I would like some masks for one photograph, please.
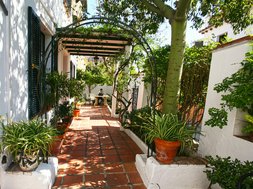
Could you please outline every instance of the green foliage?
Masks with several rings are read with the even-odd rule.
[[[197,29],[203,22],[202,16],[207,16],[210,18],[209,21],[209,25],[212,25],[216,27],[221,25],[225,22],[230,23],[232,26],[235,32],[238,32],[245,28],[249,25],[253,23],[252,13],[250,13],[253,4],[252,0],[239,0],[241,1],[235,0],[226,1],[222,0],[207,0],[201,1],[195,0],[196,3],[194,5],[198,6],[197,2],[200,2],[199,7],[192,8],[190,12],[191,19],[194,21],[194,25]]]
[[[167,45],[156,49],[153,49],[153,54],[156,59],[157,82],[157,95],[158,101],[162,101],[164,93],[165,84],[167,75],[167,73],[169,58],[170,46]],[[143,66],[145,74],[144,81],[150,83],[152,82],[152,67],[150,64],[150,60],[148,59],[146,59],[144,64]]]
[[[69,96],[68,85],[68,78],[66,74],[60,74],[57,72],[51,72],[53,73],[48,73],[46,76],[46,83],[49,87],[47,90],[48,98],[52,99],[50,106],[51,105],[56,105],[59,101],[62,98],[67,97]]]
[[[212,118],[205,122],[206,125],[209,126],[213,127],[218,126],[219,128],[223,128],[224,124],[225,126],[227,122],[227,118],[228,116],[226,110],[224,109],[210,108],[208,111],[209,114]]]
[[[252,134],[253,132],[253,116],[251,115],[245,115],[245,119],[247,123],[247,125],[246,125],[242,128],[242,132],[246,134]]]
[[[102,25],[96,25],[92,27],[88,26],[85,26],[85,25],[81,27],[75,28],[75,30],[74,32],[80,33],[80,35],[90,36],[94,35],[94,33],[98,34],[97,36],[101,37],[101,39],[109,35],[115,35],[125,37],[129,37],[129,33],[119,28],[112,26],[114,25],[107,24],[109,25],[106,24]]]
[[[141,128],[142,122],[143,124],[143,119],[148,119],[146,118],[151,117],[151,113],[152,111],[150,107],[148,106],[142,107],[144,108],[134,110],[126,115],[127,119],[130,122],[126,123],[128,124],[124,123],[124,126],[128,128],[135,133],[138,137],[144,141],[145,141],[145,131]]]
[[[214,157],[208,156],[207,158],[209,166],[207,167],[209,167],[205,172],[209,181],[213,184],[219,184],[221,188],[228,189],[236,189],[236,185],[239,179],[242,175],[253,171],[253,162],[249,162],[249,161],[242,162],[237,159],[233,160],[232,161],[230,157],[224,158],[222,158],[218,156]],[[243,189],[248,189],[253,188],[253,179],[249,177],[249,178],[244,181],[244,184],[245,188]]]
[[[46,157],[48,152],[49,147],[53,141],[55,136],[57,132],[54,128],[47,125],[43,122],[39,120],[30,120],[32,121],[27,121],[13,122],[6,125],[2,124],[2,131],[3,133],[1,137],[2,139],[1,146],[15,157],[20,154],[22,154],[26,156],[38,156],[41,152],[45,158]]]
[[[86,85],[88,85],[90,88],[92,85],[96,85],[101,84],[101,85],[110,83],[111,81],[110,82],[111,77],[107,77],[106,72],[105,74],[105,69],[102,64],[96,66],[92,64],[88,64],[86,68],[86,70],[82,70],[78,69],[77,72],[77,79],[80,80],[84,81]]]
[[[167,76],[164,97],[163,109],[168,113],[174,112],[178,106],[177,99],[179,84],[180,68],[183,63],[183,54],[185,47],[185,42],[184,35],[186,27],[185,27],[187,20],[192,20],[196,28],[199,28],[203,23],[204,18],[210,18],[209,22],[210,25],[219,26],[225,22],[227,23],[231,23],[236,32],[241,30],[253,23],[253,18],[250,12],[253,5],[253,0],[234,0],[230,1],[218,0],[203,0],[184,1],[186,0],[171,1],[167,0],[163,1],[155,1],[147,0],[143,1],[135,0],[100,0],[101,6],[100,15],[113,18],[114,19],[122,20],[139,32],[144,36],[148,33],[156,33],[159,26],[165,19],[168,19],[171,24],[173,33],[177,33],[177,37],[171,40],[171,54],[168,72],[171,72]],[[170,36],[174,37],[176,36],[172,35]]]
[[[55,113],[60,117],[58,118],[62,119],[66,117],[71,117],[73,113],[73,107],[68,103],[70,102],[67,101],[63,102],[63,103],[59,105],[58,111]]]
[[[209,126],[215,126],[215,124],[221,128],[226,125],[227,119],[227,112],[225,112],[226,109],[231,110],[234,108],[238,108],[249,113],[251,115],[253,115],[253,59],[253,51],[246,54],[246,58],[241,63],[241,68],[237,72],[226,78],[220,83],[215,85],[214,89],[219,93],[223,93],[221,98],[222,102],[221,104],[222,110],[218,111],[217,109],[210,111],[212,113],[211,117],[207,122]],[[219,120],[217,120],[220,119],[220,123]]]
[[[85,85],[83,81],[81,80],[76,79],[72,78],[67,81],[68,87],[69,96],[72,98],[73,97],[75,97],[76,100],[81,100],[82,98],[85,87]]]
[[[179,111],[183,120],[185,120],[193,125],[199,125],[202,119],[201,115],[203,111],[205,103],[207,87],[208,83],[210,67],[211,62],[212,50],[216,47],[216,43],[209,43],[208,45],[200,47],[195,46],[186,48],[184,55],[184,59],[183,70],[181,78],[180,90],[179,103]]]
[[[155,140],[153,139],[157,138],[168,141],[180,141],[181,145],[181,151],[180,149],[181,153],[185,148],[187,146],[191,147],[193,144],[193,134],[197,132],[195,130],[192,126],[187,126],[185,122],[179,120],[177,115],[169,114],[163,114],[155,112],[149,117],[145,118],[141,118],[144,122],[140,125],[145,132],[145,140],[150,144]]]

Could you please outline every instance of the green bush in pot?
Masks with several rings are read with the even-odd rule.
[[[52,127],[49,126],[43,122],[39,120],[33,120],[29,121],[12,122],[6,125],[2,124],[2,137],[1,135],[2,140],[1,145],[3,150],[7,151],[9,153],[14,157],[14,161],[19,164],[21,170],[26,171],[32,171],[38,166],[40,157],[47,157],[48,153],[49,147],[52,143],[56,134],[56,130]]]
[[[156,150],[156,157],[160,162],[165,163],[170,163],[174,160],[173,159],[176,154],[179,147],[181,152],[185,149],[186,146],[190,148],[193,144],[193,134],[196,133],[195,128],[187,125],[185,122],[180,120],[177,115],[169,114],[164,114],[156,112],[149,117],[147,117],[143,120],[142,129],[146,130],[145,131],[145,140],[149,143],[155,142]],[[158,147],[158,143],[162,143],[166,146],[172,145],[175,147],[175,151],[172,152],[170,149],[166,152],[162,152],[163,146],[162,148]],[[167,157],[167,155],[172,155],[172,157]]]

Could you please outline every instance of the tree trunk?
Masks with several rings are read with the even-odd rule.
[[[176,114],[178,109],[178,96],[181,73],[181,68],[183,63],[183,59],[185,47],[185,34],[187,21],[186,20],[182,20],[178,21],[174,20],[171,23],[171,28],[172,32],[171,37],[171,48],[168,68],[166,82],[164,96],[163,109],[163,113],[171,113]]]

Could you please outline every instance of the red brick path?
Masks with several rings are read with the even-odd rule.
[[[81,113],[80,117],[74,119],[69,129],[66,133],[61,152],[58,156],[59,164],[58,176],[52,189],[90,189],[94,188],[117,189],[146,189],[135,167],[135,155],[142,152],[134,142],[123,132],[118,129],[120,124],[117,119],[111,118],[108,109],[105,107],[99,107],[85,106],[81,108]]]

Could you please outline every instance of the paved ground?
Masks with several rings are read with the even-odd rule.
[[[52,189],[90,189],[95,188],[118,189],[146,189],[135,167],[135,155],[142,152],[134,142],[123,132],[118,129],[120,124],[117,119],[111,118],[109,112],[106,107],[101,107],[85,106],[81,108],[81,113],[80,117],[73,120],[68,132],[66,132],[65,139],[61,149],[61,153],[58,155],[59,165],[58,176]]]

